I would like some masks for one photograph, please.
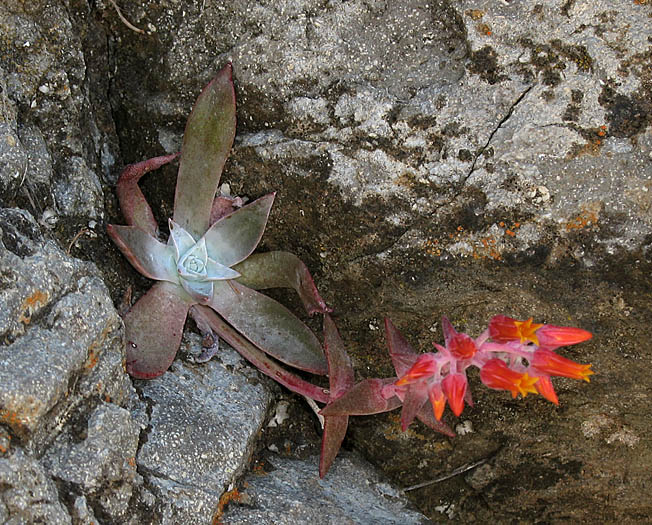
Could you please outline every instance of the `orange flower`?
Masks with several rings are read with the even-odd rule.
[[[580,364],[563,357],[550,350],[541,348],[535,351],[530,365],[537,370],[549,375],[559,376],[577,379],[582,379],[590,383],[589,376],[595,374],[590,368],[592,364]]]
[[[467,386],[467,380],[465,375],[457,373],[450,373],[442,380],[442,387],[448,401],[450,407],[454,414],[459,417],[463,411],[464,405],[464,398]]]
[[[519,341],[523,343],[530,341],[539,346],[539,342],[536,331],[544,326],[543,324],[533,323],[533,318],[523,321],[518,321],[512,318],[502,315],[497,315],[490,321],[489,328],[490,336],[495,342],[504,343],[511,341]]]
[[[539,346],[552,350],[562,346],[577,344],[583,342],[592,338],[592,334],[588,331],[573,327],[565,327],[550,325],[544,325],[537,333],[539,341]]]
[[[502,390],[510,390],[514,399],[520,393],[524,398],[529,393],[537,393],[535,385],[539,379],[538,377],[532,377],[525,373],[519,373],[509,368],[501,359],[496,358],[488,361],[482,368],[480,372],[481,381],[490,388]]]
[[[534,385],[539,394],[540,394],[546,399],[559,406],[559,401],[549,376],[539,376],[537,381]]]

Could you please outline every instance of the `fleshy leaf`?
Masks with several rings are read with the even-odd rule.
[[[320,478],[324,478],[338,453],[345,436],[348,426],[348,416],[325,416],[319,467],[319,474]]]
[[[448,348],[451,343],[452,339],[458,334],[450,321],[446,316],[442,316],[441,322],[442,326],[442,330],[444,335],[445,341],[445,346]]]
[[[385,318],[385,326],[386,338],[391,359],[398,377],[403,377],[414,364],[419,355],[412,348],[406,340],[393,324],[389,318]]]
[[[217,262],[229,267],[247,258],[254,250],[260,241],[266,225],[275,194],[273,193],[260,198],[249,204],[220,219],[211,226],[204,236],[209,256]]]
[[[107,233],[134,267],[143,275],[153,280],[162,280],[175,283],[179,283],[173,251],[170,247],[160,242],[148,233],[135,226],[107,225]]]
[[[331,401],[340,397],[354,386],[354,371],[343,343],[335,325],[329,315],[324,316],[324,334],[325,342],[324,347],[328,364]],[[348,416],[325,416],[319,468],[319,472],[321,479],[326,475],[340,448],[348,426]]]
[[[196,305],[192,309],[193,317],[205,323],[245,358],[262,372],[292,391],[310,397],[316,401],[326,403],[329,398],[328,390],[325,390],[302,379],[288,371],[256,347],[248,340],[227,323],[211,309],[205,306]]]
[[[369,415],[393,410],[401,406],[401,402],[399,398],[395,396],[385,399],[382,394],[383,387],[393,384],[397,378],[374,378],[364,380],[354,386],[347,392],[339,398],[326,406],[320,412],[323,416],[344,415]]]
[[[163,281],[157,283],[143,296],[137,301],[124,317],[126,340],[126,362],[127,372],[134,377],[141,379],[149,379],[159,376],[167,370],[174,359],[179,347],[188,310],[191,305],[192,301],[179,286]]]
[[[196,302],[204,304],[210,301],[214,291],[214,286],[212,281],[190,281],[185,279],[180,281],[183,288]]]
[[[175,159],[180,153],[157,157],[138,163],[127,166],[123,171],[118,180],[116,190],[122,212],[128,225],[135,226],[156,237],[158,236],[158,226],[150,207],[138,185],[138,182],[142,176],[151,171],[159,168]]]
[[[319,294],[307,266],[294,254],[282,251],[274,251],[252,255],[234,267],[242,276],[237,281],[246,286],[257,290],[277,287],[294,288],[301,299],[309,315],[316,313],[325,313],[331,311]]]
[[[454,437],[455,433],[451,430],[449,426],[441,422],[436,420],[433,411],[432,407],[429,403],[425,403],[421,408],[417,414],[417,419],[418,419],[427,426],[438,432],[446,435],[450,437]]]
[[[172,244],[175,250],[177,261],[189,250],[196,244],[196,240],[183,228],[171,219],[168,220],[170,236],[168,240],[168,244]]]
[[[208,304],[224,318],[231,325],[259,348],[279,360],[291,366],[313,373],[323,375],[327,372],[326,361],[321,346],[312,331],[286,308],[272,299],[234,281],[215,281],[213,298]]]
[[[345,349],[343,342],[333,321],[329,315],[324,315],[324,323],[325,351],[328,364],[329,380],[332,401],[339,398],[353,387],[354,383],[354,371],[349,357]]]
[[[403,401],[403,407],[401,413],[401,426],[403,431],[406,431],[408,427],[412,422],[417,414],[427,401],[428,397],[428,384],[424,381],[419,381],[409,385]]]
[[[211,210],[221,174],[235,135],[235,95],[232,80],[232,66],[228,63],[206,87],[199,97],[187,122],[184,135],[175,196],[174,221],[196,238],[200,238],[208,230]]]

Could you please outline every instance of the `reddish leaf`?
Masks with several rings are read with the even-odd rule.
[[[353,387],[355,381],[353,368],[349,357],[345,349],[343,342],[333,321],[327,313],[324,317],[324,333],[325,341],[324,348],[328,364],[329,380],[331,396],[331,401],[339,398]]]
[[[418,419],[427,426],[438,432],[446,435],[450,437],[454,437],[455,433],[451,430],[449,426],[436,419],[433,412],[432,407],[430,403],[425,403],[421,408],[417,414],[417,419]]]
[[[215,281],[213,299],[207,304],[221,315],[225,320],[260,349],[277,359],[291,366],[313,373],[323,375],[327,374],[327,365],[320,343],[310,329],[281,304],[266,296],[231,280],[232,281]]]
[[[330,391],[330,400],[335,400],[340,397],[354,386],[354,372],[348,355],[334,323],[329,315],[324,316],[324,333],[325,341],[324,348],[328,364]],[[321,479],[325,476],[338,453],[347,430],[348,424],[348,416],[325,416],[320,459],[319,472]]]
[[[343,415],[368,415],[390,411],[401,406],[401,401],[395,395],[386,400],[382,394],[383,387],[393,384],[397,378],[388,378],[382,379],[375,378],[364,380],[354,386],[347,392],[336,400],[330,403],[319,412],[324,416]]]
[[[180,154],[176,153],[175,154],[157,157],[138,163],[127,166],[119,177],[116,188],[118,198],[122,212],[128,225],[137,227],[155,237],[158,237],[158,226],[150,207],[138,185],[138,182],[143,175],[164,165],[175,159]]]
[[[406,340],[393,324],[389,318],[385,318],[385,328],[386,338],[390,355],[398,377],[403,377],[414,364],[417,359],[419,354],[415,352]]]
[[[245,358],[262,372],[290,390],[311,398],[319,402],[326,403],[330,397],[327,390],[307,382],[288,371],[266,355],[226,322],[211,309],[205,306],[195,305],[191,311],[195,319],[199,318]]]
[[[319,467],[319,475],[321,479],[326,475],[339,451],[348,427],[348,416],[325,416]]]
[[[426,403],[428,396],[428,387],[425,381],[418,381],[409,385],[403,400],[403,407],[401,413],[401,426],[403,431],[405,432],[414,419],[417,414]]]
[[[159,376],[167,370],[174,359],[179,347],[188,310],[192,303],[191,299],[176,285],[163,281],[159,281],[149,291],[136,302],[124,318],[126,341],[126,364],[128,373],[138,379],[149,379]]]
[[[221,174],[235,135],[235,94],[233,89],[231,64],[227,64],[208,85],[200,95],[186,124],[175,196],[174,213],[173,220],[198,239],[205,233],[209,226],[211,210]]]
[[[252,255],[233,268],[242,275],[237,281],[256,290],[279,287],[295,288],[308,313],[311,317],[315,312],[324,313],[331,311],[320,296],[309,271],[305,264],[295,255],[288,252],[276,251]]]

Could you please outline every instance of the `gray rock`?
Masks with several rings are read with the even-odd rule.
[[[142,480],[136,471],[135,457],[137,452],[140,428],[127,410],[108,403],[95,409],[88,420],[85,440],[75,444],[73,436],[68,433],[62,433],[48,450],[43,461],[50,475],[73,485],[90,500],[95,501],[105,514],[115,519],[126,517],[134,485],[142,485]],[[90,519],[92,512],[86,519]]]
[[[299,523],[309,523],[317,525],[331,525],[343,523],[364,525],[375,523],[403,525],[431,523],[426,517],[411,508],[404,495],[386,482],[372,466],[356,454],[341,452],[324,480],[318,477],[318,456],[305,460],[297,460],[278,457],[271,460],[274,470],[264,474],[253,474],[245,478],[246,488],[243,492],[246,496],[246,505],[239,505],[235,502],[229,504],[221,520],[226,525],[293,525]]]
[[[150,409],[150,423],[145,440],[138,453],[137,464],[147,484],[157,497],[163,523],[201,524],[210,522],[222,492],[242,474],[247,467],[255,442],[255,437],[262,425],[271,400],[269,391],[256,380],[256,373],[250,370],[244,374],[230,371],[233,365],[226,366],[215,359],[197,367],[176,360],[165,375],[151,381],[139,382],[137,387]],[[242,360],[234,357],[235,351],[222,347],[220,354],[233,354],[227,360],[234,360],[242,368]],[[194,334],[189,339],[198,351],[200,345],[200,338]]]
[[[5,458],[0,457],[0,520],[7,525],[15,525],[31,523],[45,523],[55,525],[63,525],[72,523],[70,516],[59,500],[57,489],[40,464],[35,460],[29,457],[22,451],[18,449]]]
[[[0,269],[6,284],[0,291],[0,332],[5,343],[0,349],[0,399],[2,422],[8,425],[20,438],[30,440],[28,447],[36,452],[53,439],[56,428],[74,413],[85,400],[105,395],[120,402],[126,399],[130,386],[123,371],[122,325],[95,265],[69,257],[51,242],[41,242],[35,237],[38,226],[28,213],[15,210],[0,210],[1,243],[0,248]]]
[[[103,192],[99,183],[100,174],[111,181],[113,176],[106,171],[115,163],[117,141],[109,109],[100,105],[106,101],[107,78],[100,79],[88,66],[106,65],[106,57],[95,53],[107,43],[98,26],[90,27],[90,6],[77,2],[47,2],[35,1],[28,4],[0,8],[0,31],[4,35],[7,46],[1,76],[3,118],[23,142],[23,152],[28,158],[17,176],[8,162],[9,151],[4,148],[0,153],[5,160],[0,182],[9,192],[3,194],[3,206],[13,206],[17,202],[25,203],[38,218],[48,206],[65,215],[98,218],[103,216]],[[31,141],[35,134],[40,135],[38,144]],[[18,143],[12,150],[20,151]]]

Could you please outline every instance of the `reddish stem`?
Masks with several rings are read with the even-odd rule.
[[[191,310],[193,317],[198,316],[206,323],[221,337],[247,360],[265,374],[292,391],[323,403],[328,403],[330,397],[329,390],[317,386],[300,378],[287,370],[271,359],[232,327],[207,306],[195,305]]]

